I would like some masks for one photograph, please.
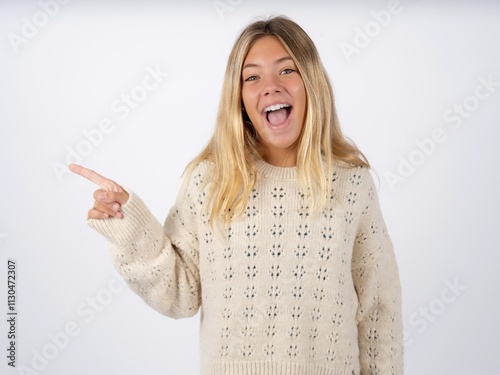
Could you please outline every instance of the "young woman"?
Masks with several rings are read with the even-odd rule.
[[[207,147],[188,166],[184,183],[163,227],[153,216],[138,196],[114,182],[80,166],[71,165],[70,169],[98,184],[101,188],[94,193],[95,204],[88,214],[88,224],[109,239],[114,265],[132,289],[156,310],[172,318],[192,317],[200,310],[201,368],[203,374],[310,375],[343,374],[403,374],[403,348],[400,281],[392,244],[383,220],[368,163],[360,151],[342,135],[335,111],[332,89],[314,44],[301,27],[283,16],[251,23],[239,36],[229,56],[215,132]]]

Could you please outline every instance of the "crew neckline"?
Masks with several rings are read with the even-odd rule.
[[[289,167],[281,167],[270,164],[263,159],[256,160],[256,165],[259,176],[268,178],[268,179],[291,180],[297,180],[297,166]]]

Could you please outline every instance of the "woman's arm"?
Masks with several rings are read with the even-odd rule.
[[[377,193],[370,173],[366,171],[365,179],[366,189],[366,197],[354,246],[352,265],[352,275],[358,298],[358,309],[356,318],[358,325],[358,341],[360,353],[361,374],[366,375],[378,374],[389,375],[402,375],[404,370],[404,359],[401,293],[398,266],[396,261],[392,242],[388,234],[379,205]]]
[[[184,209],[185,205],[190,205],[189,194],[180,194],[163,227],[151,213],[142,200],[132,192],[90,170],[81,169],[79,174],[102,186],[94,195],[96,202],[93,209],[89,212],[88,224],[108,239],[111,258],[115,267],[133,291],[139,295],[148,305],[163,314],[176,319],[195,315],[200,307],[201,300],[200,281],[198,269],[198,247],[197,238],[194,228],[197,227],[195,213],[191,210]],[[104,185],[121,193],[121,197],[127,197],[126,202],[113,202],[112,191],[105,188],[105,202],[98,201]],[[108,213],[109,208],[114,212],[120,212],[119,216]],[[116,203],[120,204],[119,210],[115,211],[113,207]],[[107,213],[109,218],[101,218],[101,213]]]

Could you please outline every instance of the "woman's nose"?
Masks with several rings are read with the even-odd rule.
[[[268,95],[273,93],[277,93],[281,92],[282,88],[277,77],[273,75],[266,76],[268,77],[263,78],[263,87],[262,94],[264,95]]]

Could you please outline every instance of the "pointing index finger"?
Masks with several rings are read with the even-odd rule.
[[[84,177],[90,181],[98,185],[104,189],[107,181],[108,183],[108,179],[107,179],[96,172],[94,171],[79,165],[75,164],[70,164],[69,169],[73,172]]]

